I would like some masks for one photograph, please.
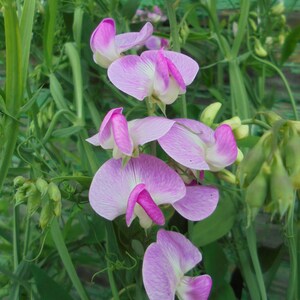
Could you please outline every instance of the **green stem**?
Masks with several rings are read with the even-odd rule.
[[[248,246],[249,251],[257,280],[260,293],[261,297],[260,299],[263,300],[267,300],[267,296],[266,291],[264,280],[257,252],[256,239],[256,237],[254,229],[252,223],[246,230],[246,235]]]
[[[14,206],[13,213],[13,257],[14,267],[14,271],[16,271],[19,265],[19,259],[20,257],[19,252],[20,254],[19,247],[19,235],[20,231],[19,224],[19,206]]]
[[[287,80],[281,70],[273,64],[271,62],[261,59],[254,55],[252,55],[256,60],[271,67],[272,68],[276,71],[282,80],[287,90],[290,100],[295,118],[295,120],[298,120],[298,115],[296,102],[292,92],[289,84]]]
[[[52,222],[50,230],[51,230],[51,235],[61,259],[70,278],[81,299],[84,300],[88,300],[89,298],[86,293],[76,272],[75,268],[73,264],[67,248],[65,244],[63,236],[58,223],[57,218],[54,218]]]
[[[267,130],[269,130],[272,128],[269,125],[262,121],[254,119],[246,119],[241,122],[244,125],[250,124],[254,124],[259,126]]]
[[[24,240],[23,257],[24,258],[26,257],[28,250],[29,243],[30,237],[30,228],[31,218],[28,216],[27,215],[26,222],[25,233]]]
[[[173,44],[173,50],[177,52],[181,52],[180,45],[179,35],[179,31],[177,22],[176,18],[175,5],[176,1],[170,0],[165,0],[165,5],[166,3],[167,10],[170,26],[170,31],[171,37]],[[181,105],[181,115],[183,118],[187,118],[187,107],[185,94],[180,97]]]
[[[241,229],[237,226],[235,226],[232,231],[236,247],[238,254],[240,264],[240,268],[250,295],[250,299],[260,299],[260,295],[258,291],[258,285],[255,276],[252,271],[248,253],[247,250],[247,245],[245,245],[244,237],[241,232]]]
[[[297,253],[296,238],[294,230],[294,202],[293,202],[286,216],[286,228],[287,244],[289,252],[290,258],[290,272],[288,288],[287,300],[297,300],[298,298],[298,289],[297,285],[298,279],[297,268],[298,264],[297,259]]]

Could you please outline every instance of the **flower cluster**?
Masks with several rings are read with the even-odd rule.
[[[213,172],[221,170],[233,163],[237,156],[237,147],[231,127],[225,124],[221,125],[214,130],[200,122],[188,119],[169,119],[165,117],[153,116],[127,121],[120,108],[111,109],[104,118],[98,133],[87,140],[93,145],[112,150],[113,158],[102,165],[93,178],[89,193],[90,204],[97,214],[109,220],[113,220],[119,216],[125,215],[125,222],[129,228],[136,217],[143,228],[147,229],[156,224],[162,227],[166,222],[163,210],[167,207],[174,209],[185,218],[192,221],[202,220],[212,214],[216,207],[219,199],[219,192],[215,187],[198,184],[186,185],[177,168],[185,168],[194,174],[208,170]],[[120,55],[126,50],[144,44],[152,34],[152,25],[147,22],[140,32],[116,34],[115,22],[111,19],[104,19],[92,34],[91,45],[95,62],[101,66],[108,68],[108,76],[111,82],[122,91],[141,101],[147,97],[152,105],[167,105],[173,103],[180,94],[186,93],[186,86],[192,83],[199,69],[197,62],[183,54],[161,49],[146,51],[139,55]],[[150,245],[146,251],[143,263],[143,280],[146,291],[150,299],[174,299],[175,294],[181,299],[207,299],[211,288],[211,278],[207,275],[188,277],[183,275],[201,261],[201,255],[198,249],[181,234],[160,229],[157,236],[157,242]],[[174,169],[158,158],[148,154],[140,153],[143,145],[156,140],[165,152],[178,164]]]

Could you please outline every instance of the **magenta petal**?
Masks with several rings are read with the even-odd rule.
[[[156,243],[152,243],[146,250],[143,261],[142,273],[144,286],[147,294],[150,300],[175,300],[175,295],[176,285],[178,280],[174,270],[170,264],[168,258],[164,254],[164,250],[161,246]]]
[[[181,93],[185,93],[186,89],[186,86],[181,74],[180,73],[176,67],[169,58],[168,60],[167,58],[167,63],[169,71],[169,72],[173,77],[179,86],[181,90]]]
[[[134,145],[143,145],[149,142],[157,140],[166,134],[171,128],[174,125],[175,121],[167,119],[167,118],[151,116],[152,117],[147,117],[143,119],[139,119],[133,120],[128,122],[129,130],[131,137],[133,141]]]
[[[185,85],[187,85],[191,84],[195,77],[199,69],[197,62],[188,56],[181,53],[170,51],[163,51],[163,55],[171,61],[175,66],[181,75],[183,80],[184,80]],[[141,55],[141,57],[150,59],[151,60],[155,60],[155,57],[158,51],[156,50],[147,50],[149,51],[144,51]]]
[[[200,275],[202,276],[192,277],[184,276],[181,281],[177,289],[177,294],[179,295],[181,299],[190,300],[207,300],[211,291],[212,283],[211,277],[208,275]]]
[[[119,53],[117,51],[115,43],[115,37],[116,31],[114,19],[106,18],[99,24],[92,34],[90,41],[91,48],[94,53],[94,61],[103,67],[108,67],[110,63],[119,57]]]
[[[115,142],[120,151],[126,155],[131,156],[133,151],[133,143],[129,135],[128,126],[126,119],[122,114],[114,114],[111,119],[112,124],[112,128],[114,139]]]
[[[160,145],[167,154],[176,161],[185,166],[192,169],[201,170],[208,170],[209,167],[205,159],[205,145],[203,141],[194,133],[183,125],[175,123],[171,129],[161,138],[158,141]]]
[[[142,184],[139,184],[134,188],[130,194],[128,201],[126,212],[126,223],[128,227],[130,226],[134,218],[134,208],[138,200],[138,198],[140,194],[145,188],[145,184],[141,183]]]
[[[146,41],[152,35],[153,31],[153,27],[151,23],[147,22],[140,31],[141,32],[132,32],[128,33],[120,34],[115,37],[115,42],[119,53],[126,51],[134,47],[138,46],[142,46]]]
[[[153,80],[155,69],[155,65],[150,61],[144,60],[140,57],[135,55],[128,55],[117,60],[112,63],[108,69],[108,76],[110,80],[117,88],[126,93],[134,97],[139,100],[142,100],[146,97],[152,94],[152,90]]]
[[[160,95],[165,93],[169,86],[169,82],[170,82],[169,78],[169,74],[168,65],[162,50],[158,51],[157,50],[157,54],[155,64],[154,84],[154,89],[157,94]]]
[[[153,222],[159,225],[164,225],[165,221],[165,220],[164,216],[162,212],[152,199],[150,194],[149,193],[145,188],[140,194],[137,201],[142,207],[147,214]]]
[[[157,244],[159,244],[164,251],[164,255],[168,258],[169,262],[173,267],[176,272],[177,276],[179,277],[190,270],[194,267],[201,261],[202,257],[200,251],[183,235],[179,233],[160,229],[157,235]]]
[[[114,108],[116,109],[112,109],[107,113],[102,122],[99,131],[99,141],[102,148],[107,149],[111,149],[114,147],[114,143],[112,134],[111,129],[111,118],[116,114],[122,114],[122,112],[123,108]]]
[[[142,154],[137,158],[131,159],[129,163],[133,164],[134,170],[134,174],[137,183],[144,183],[146,186],[146,188],[157,205],[166,204],[171,204],[175,202],[184,197],[186,192],[186,188],[183,182],[178,174],[165,163],[161,160],[155,157],[148,155]]]
[[[145,43],[145,46],[150,50],[158,50],[160,49],[162,45],[161,44],[161,38],[156,36],[152,36],[150,37],[149,37]]]
[[[215,130],[215,145],[209,148],[207,152],[207,160],[210,166],[212,171],[217,171],[222,169],[225,167],[230,165],[235,162],[237,155],[238,151],[235,139],[231,127],[228,125],[224,124],[220,126]]]
[[[174,203],[173,206],[177,212],[187,219],[193,221],[199,221],[204,219],[211,215],[215,209],[217,205],[219,198],[219,193],[217,188],[206,186],[197,186],[190,186],[186,188],[186,195],[180,200]]]

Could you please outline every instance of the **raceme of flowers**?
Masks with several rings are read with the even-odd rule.
[[[200,122],[188,119],[169,119],[165,117],[153,116],[127,121],[122,113],[123,107],[110,109],[103,120],[98,133],[86,140],[93,145],[112,150],[113,158],[104,163],[95,174],[89,190],[89,201],[96,213],[110,221],[123,215],[128,228],[137,217],[141,227],[147,229],[154,225],[163,226],[165,222],[164,209],[174,209],[185,218],[192,221],[200,221],[212,214],[216,207],[219,199],[218,188],[201,185],[196,180],[193,184],[185,185],[186,179],[178,173],[178,168],[185,168],[194,175],[199,170],[202,177],[204,170],[219,171],[235,162],[237,155],[237,146],[230,126],[223,124],[214,130]],[[140,32],[125,33],[116,35],[116,27],[113,19],[107,18],[102,21],[92,34],[90,43],[94,56],[94,61],[101,66],[108,69],[108,78],[117,88],[141,101],[147,98],[153,106],[172,104],[180,94],[186,93],[186,86],[192,83],[199,69],[197,62],[183,54],[162,49],[145,51],[140,55],[121,55],[127,50],[144,45],[152,37],[153,28],[150,23],[146,23]],[[162,299],[173,300],[176,294],[180,299],[207,299],[213,283],[208,275],[192,277],[184,275],[201,261],[201,252],[182,234],[161,229],[157,233],[157,241],[149,246],[145,252],[142,269],[144,286],[150,300]],[[178,164],[174,169],[157,157],[142,153],[143,145],[157,140],[163,150]]]

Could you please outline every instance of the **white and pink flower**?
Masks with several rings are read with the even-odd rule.
[[[179,299],[190,300],[204,300],[208,299],[212,285],[212,281],[210,275],[202,275],[195,277],[186,276],[184,275],[198,264],[202,258],[200,251],[185,237],[179,233],[159,229],[157,236],[157,241],[149,246],[146,251],[144,256],[142,272],[144,285],[148,296],[150,300],[174,300],[176,294]]]

